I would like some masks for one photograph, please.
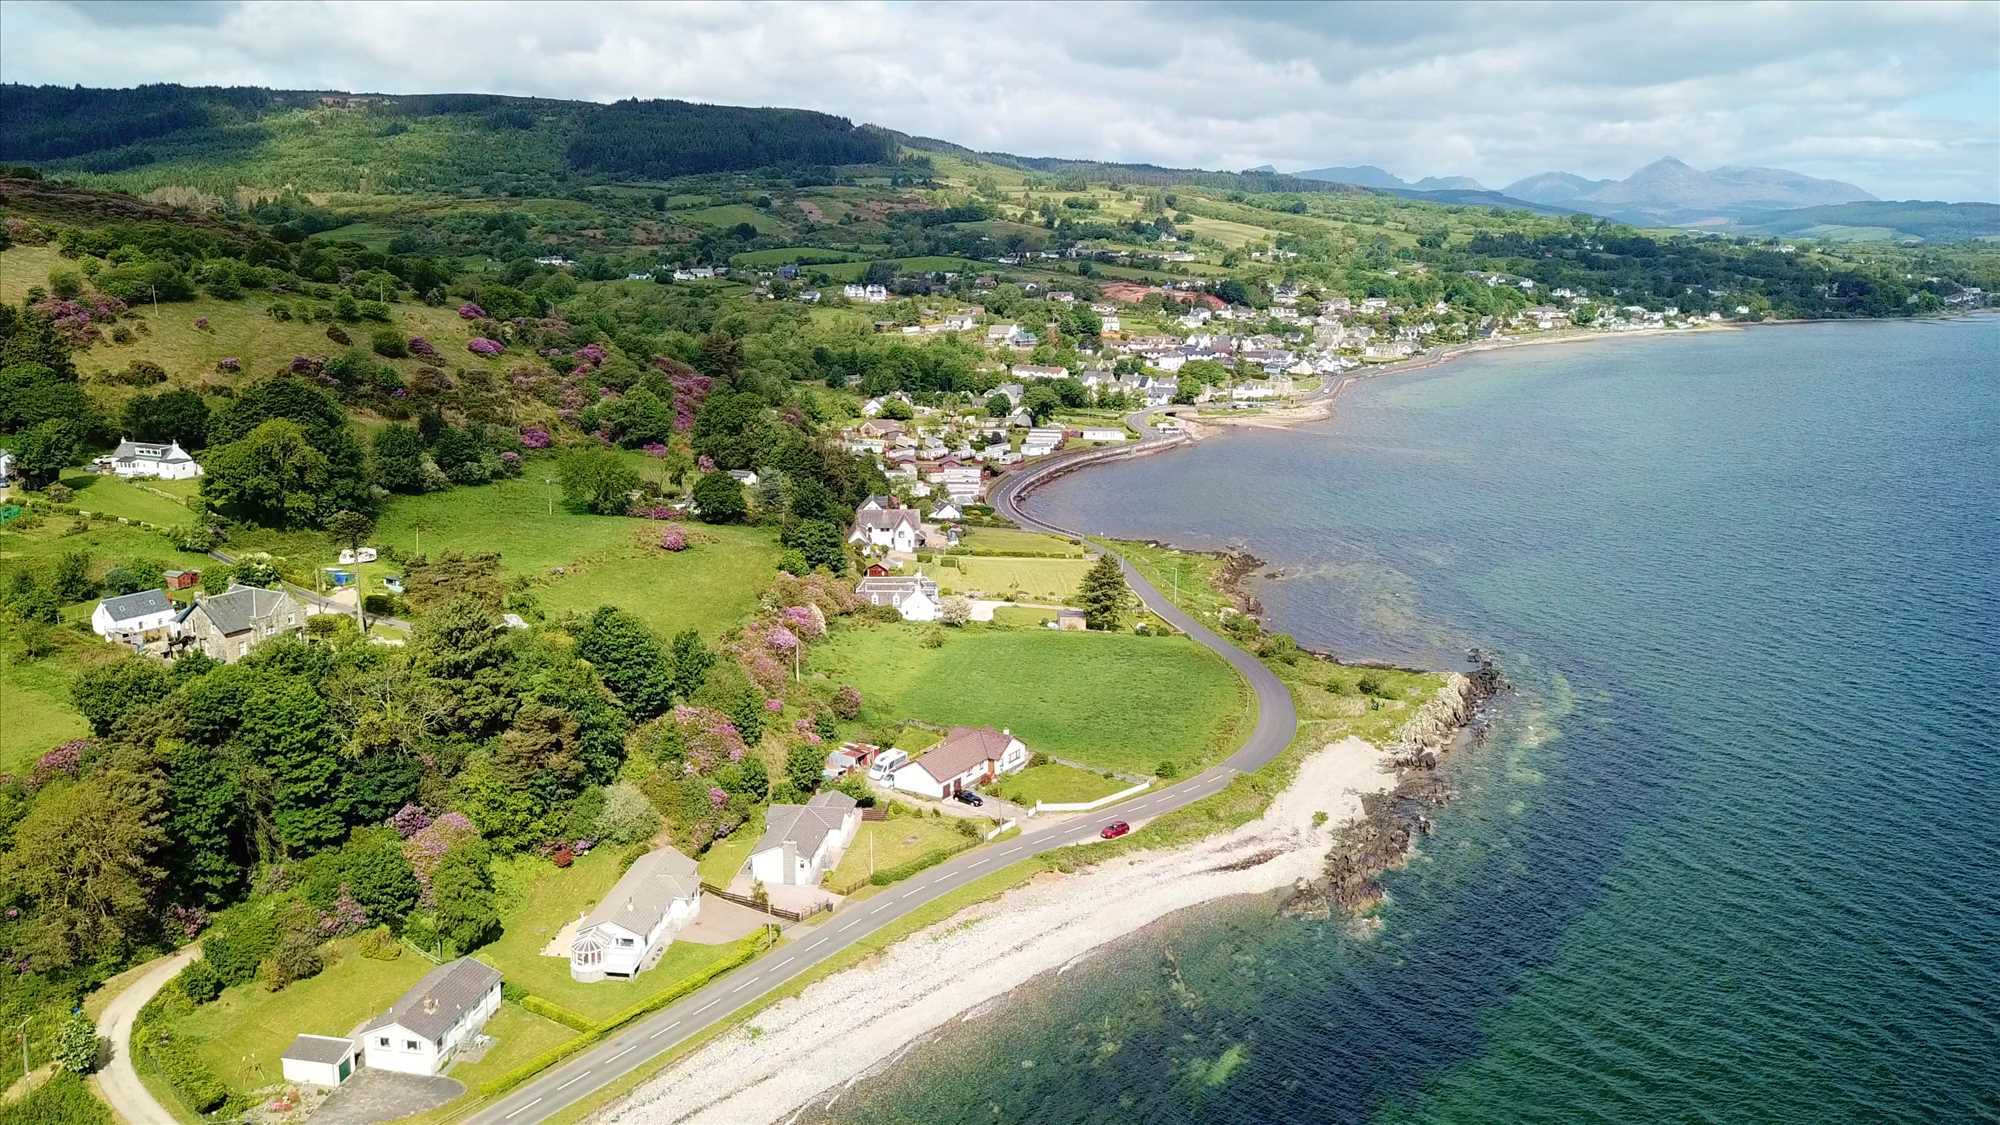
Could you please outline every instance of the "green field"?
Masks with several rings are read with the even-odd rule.
[[[843,628],[813,651],[810,669],[816,678],[855,685],[864,697],[863,724],[874,729],[902,719],[1011,728],[1033,750],[1123,771],[1149,775],[1162,760],[1173,760],[1185,773],[1232,750],[1234,733],[1249,708],[1246,689],[1234,672],[1218,657],[1185,638],[974,627],[942,631],[943,645],[930,649],[918,643],[925,630],[903,625]]]
[[[785,232],[784,224],[773,216],[748,204],[734,203],[674,212],[675,217],[687,222],[716,227],[732,227],[746,222],[756,228],[760,234],[779,234]]]
[[[537,459],[520,478],[395,500],[383,511],[373,540],[401,554],[498,551],[508,573],[534,578],[534,591],[545,611],[588,611],[606,603],[629,609],[662,633],[692,627],[712,638],[747,614],[774,573],[779,550],[769,529],[683,524],[693,546],[675,555],[657,548],[663,524],[655,521],[583,514],[565,508],[549,460]]]
[[[726,888],[733,877],[744,865],[764,830],[765,814],[761,807],[752,812],[749,818],[728,835],[714,842],[697,860],[698,873],[704,881]]]
[[[982,553],[996,553],[1019,552],[1025,554],[1042,554],[1059,553],[1081,557],[1084,548],[1067,538],[1012,528],[971,527],[967,529],[961,543],[961,550]]]
[[[737,268],[768,268],[798,262],[803,259],[829,259],[848,262],[868,260],[867,256],[850,251],[810,246],[796,246],[748,251],[732,255],[730,259],[731,266]]]
[[[71,702],[69,686],[74,677],[88,666],[114,658],[117,650],[95,637],[64,629],[56,631],[57,652],[32,661],[24,659],[11,622],[0,627],[0,716],[0,773],[16,772],[61,742],[90,735],[90,727]]]
[[[601,1020],[670,989],[688,977],[703,972],[733,954],[738,947],[677,941],[669,945],[657,964],[630,981],[608,980],[585,984],[570,979],[568,956],[543,956],[540,952],[562,926],[588,912],[623,873],[617,849],[605,847],[592,852],[564,870],[528,856],[511,860],[508,899],[502,903],[503,937],[478,952],[477,956],[500,970],[508,982],[590,1020]]]
[[[1050,602],[1060,602],[1076,594],[1079,584],[1092,563],[1084,558],[1061,559],[962,556],[955,559],[957,567],[937,566],[926,569],[926,573],[937,580],[943,593],[966,594]]]
[[[1030,808],[1038,801],[1057,803],[1076,803],[1087,802],[1129,788],[1131,783],[1055,762],[1046,762],[1031,766],[1017,774],[1007,776],[991,787],[1003,799]]]
[[[853,841],[837,866],[826,878],[826,885],[836,893],[849,893],[867,883],[874,872],[893,868],[934,853],[961,851],[976,844],[954,826],[955,818],[904,816],[862,823]]]

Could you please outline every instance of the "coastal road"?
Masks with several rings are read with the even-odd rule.
[[[791,940],[679,1001],[637,1022],[462,1118],[485,1125],[520,1125],[545,1119],[614,1082],[839,953],[952,890],[1023,859],[1063,847],[1096,840],[1099,827],[1113,820],[1151,818],[1217,793],[1239,773],[1255,770],[1283,752],[1298,726],[1289,691],[1267,667],[1172,604],[1120,557],[1127,580],[1147,608],[1229,662],[1250,684],[1259,704],[1257,721],[1245,743],[1223,763],[1186,780],[1060,827],[973,849],[879,894],[842,907],[821,924],[794,928]],[[1008,475],[994,487],[994,508],[1023,526],[1066,535],[1079,534],[1028,515],[1019,505],[1036,484],[1095,460],[1134,454],[1134,447],[1103,447],[1047,458]],[[1144,425],[1148,410],[1130,416],[1147,451],[1183,440],[1155,434]]]

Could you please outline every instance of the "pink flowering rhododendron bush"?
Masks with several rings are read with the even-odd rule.
[[[677,842],[690,851],[700,851],[718,837],[736,829],[768,794],[769,772],[763,761],[749,751],[736,725],[719,711],[707,707],[680,706],[637,729],[628,739],[628,754],[655,767],[637,783],[662,816]]]
[[[439,816],[427,826],[411,835],[404,843],[403,850],[421,889],[420,905],[427,910],[435,906],[431,883],[431,879],[444,855],[456,844],[478,837],[479,831],[463,813],[448,812]]]
[[[500,355],[505,349],[504,345],[495,340],[484,337],[476,337],[468,342],[467,349],[475,354],[488,357]]]

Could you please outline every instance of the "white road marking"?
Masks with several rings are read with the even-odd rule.
[[[766,971],[773,971],[780,968],[789,963],[792,959],[789,955],[783,959],[768,966]]]
[[[586,1077],[591,1072],[586,1070],[567,1081],[557,1086],[556,1089],[559,1092],[565,1089]]]
[[[538,1097],[504,1116],[503,1120],[513,1119],[512,1118],[540,1103],[543,1099]]]
[[[712,1000],[696,1010],[691,1014],[698,1015],[714,1006],[719,1001]]]
[[[891,904],[889,902],[885,902],[870,911],[871,915],[879,913],[888,908]]]
[[[754,982],[755,978],[746,979],[730,990],[730,994],[734,994],[740,991]]]
[[[969,870],[977,869],[989,862],[991,857],[988,857],[970,865]]]
[[[609,1057],[606,1061],[611,1062],[636,1049],[636,1043]]]
[[[681,1021],[678,1020],[657,1030],[647,1037],[650,1039],[655,1039],[678,1026]]]

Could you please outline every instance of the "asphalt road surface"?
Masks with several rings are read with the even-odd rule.
[[[1209,796],[1224,788],[1236,773],[1253,771],[1284,751],[1296,730],[1296,716],[1288,690],[1262,662],[1242,651],[1168,601],[1121,557],[1125,578],[1148,609],[1226,659],[1249,682],[1259,701],[1258,719],[1246,743],[1221,764],[1181,782],[1050,829],[975,848],[877,895],[838,910],[824,923],[795,930],[792,940],[520,1086],[469,1117],[483,1125],[539,1121],[590,1095],[843,950],[946,893],[984,875],[1034,855],[1098,838],[1098,830],[1108,822],[1153,817]],[[1051,457],[1002,477],[990,497],[996,510],[1022,526],[1065,535],[1076,534],[1021,511],[1021,499],[1038,483],[1086,462],[1175,442],[1146,425],[1150,410],[1129,417],[1143,437],[1136,447],[1104,447]]]

